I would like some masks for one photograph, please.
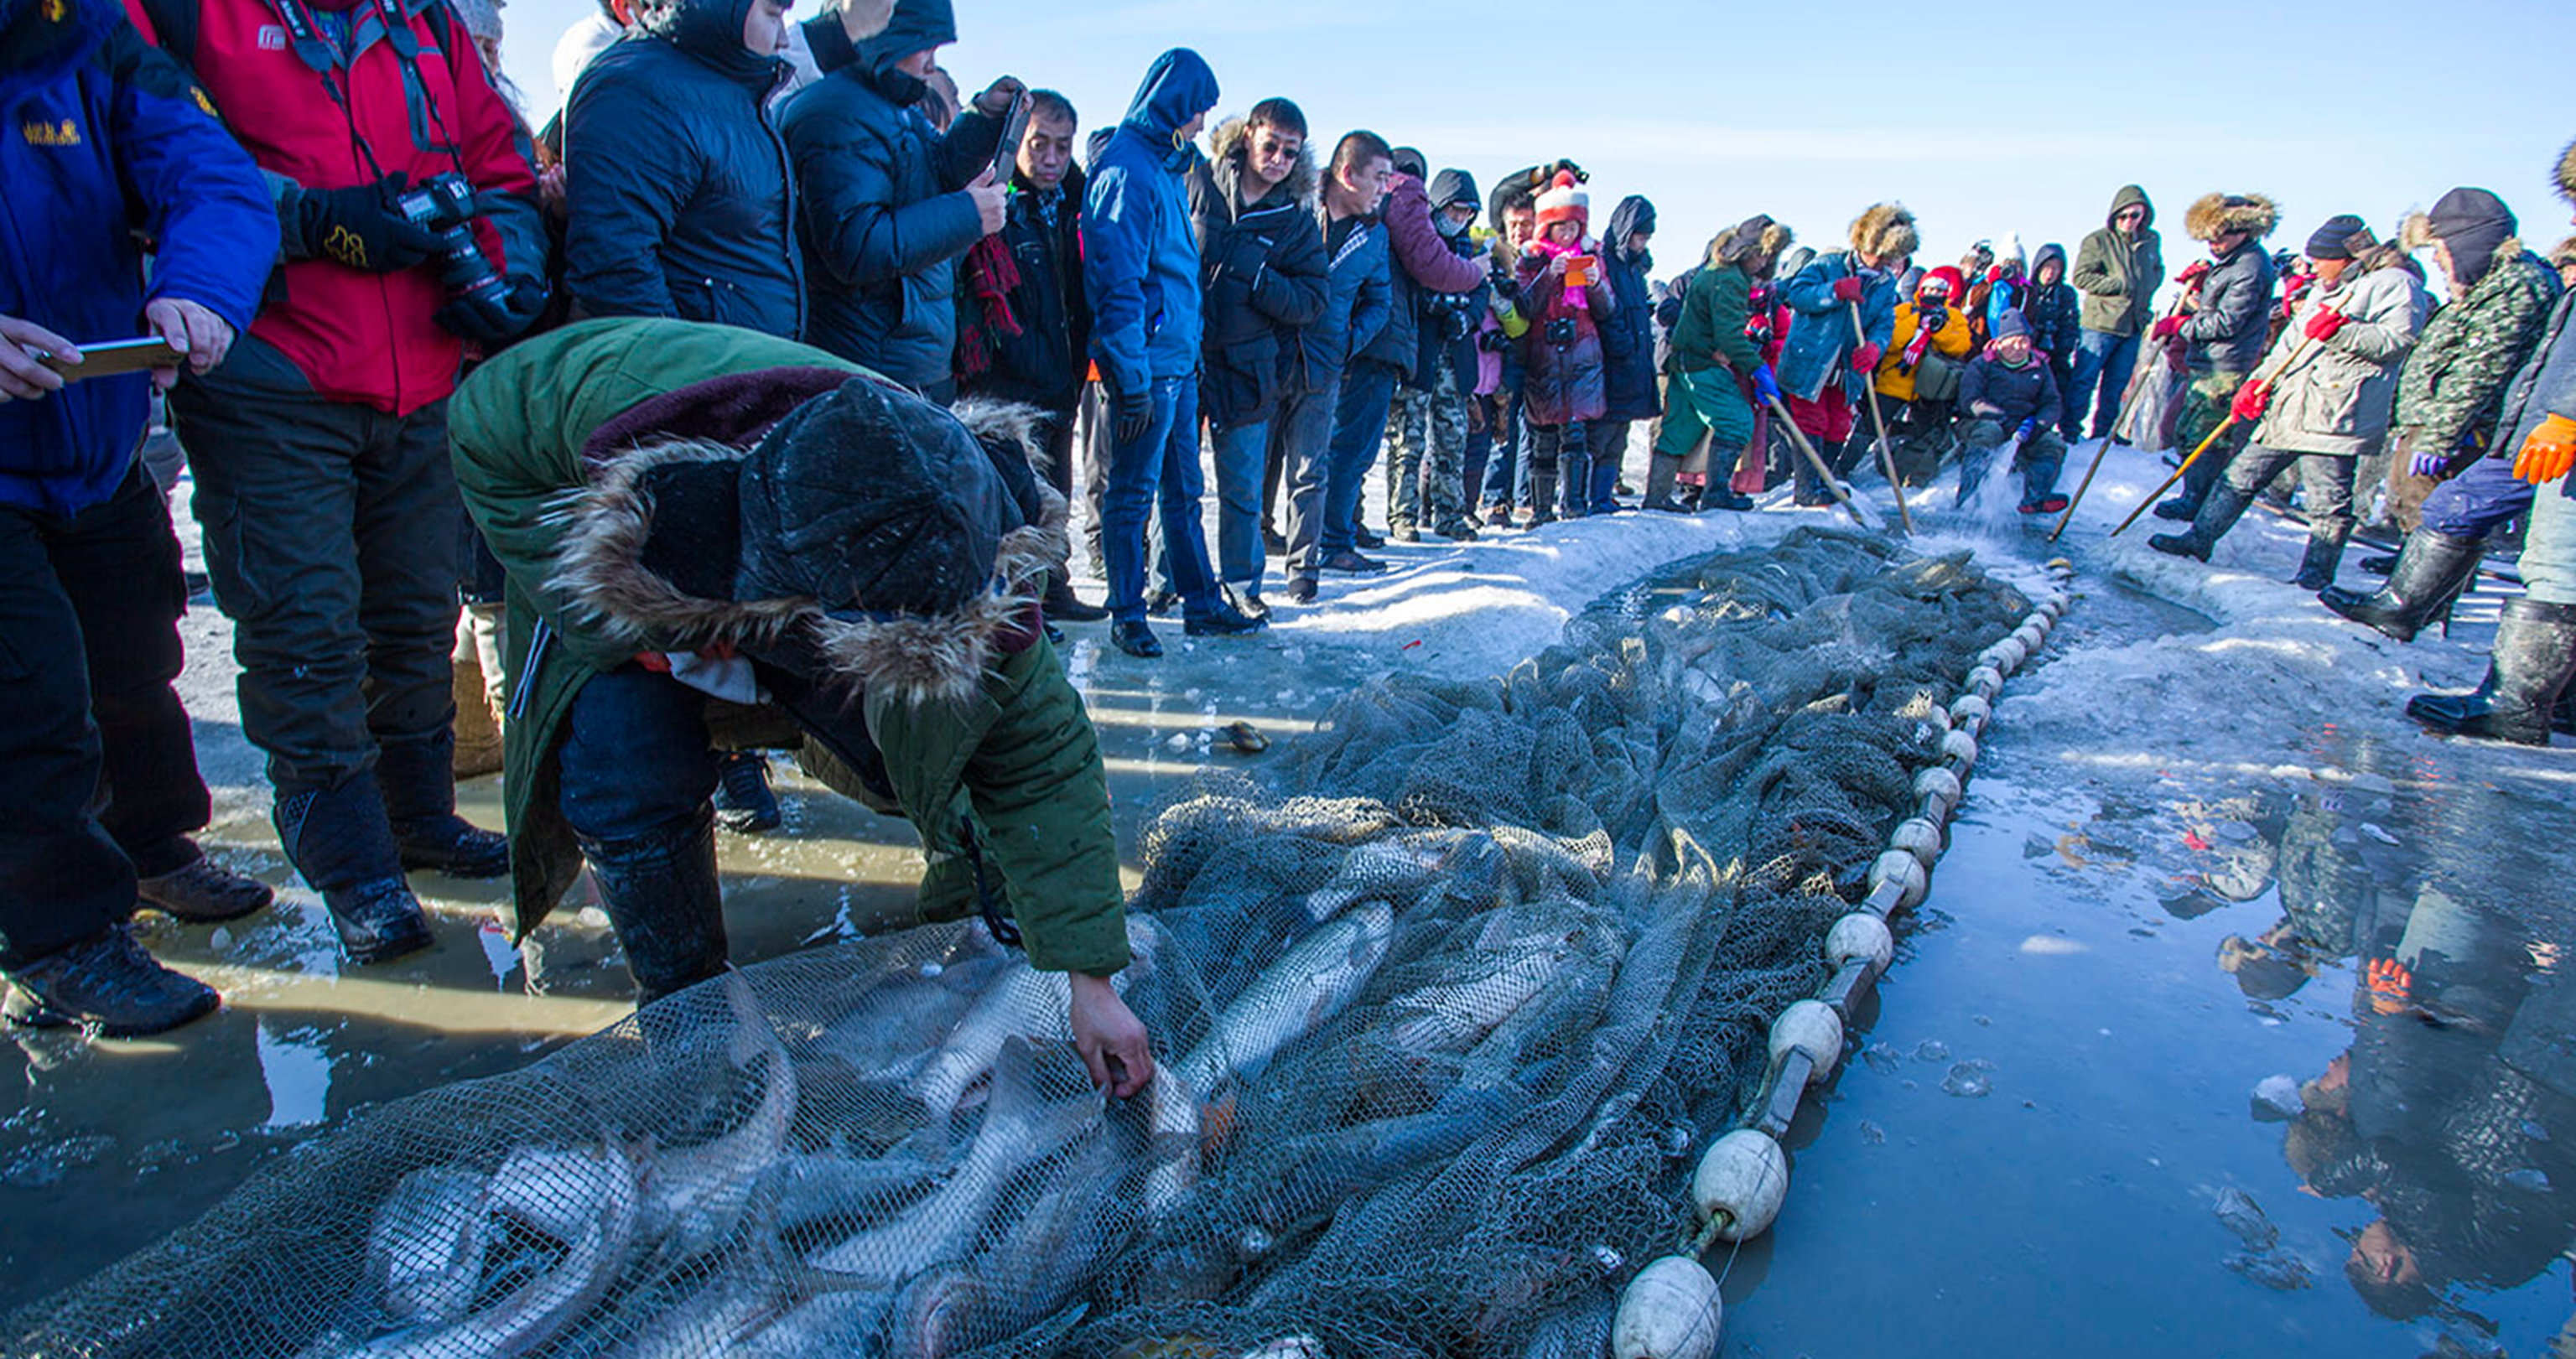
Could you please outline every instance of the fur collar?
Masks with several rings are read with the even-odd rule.
[[[1069,555],[1066,500],[1038,479],[1039,521],[1013,530],[999,544],[992,587],[948,614],[839,618],[812,599],[731,600],[689,594],[642,564],[655,513],[650,474],[684,463],[739,463],[749,449],[707,440],[673,440],[634,448],[591,463],[589,483],[558,496],[549,517],[564,529],[546,588],[576,621],[623,647],[775,646],[801,631],[823,663],[824,681],[858,693],[893,693],[913,703],[966,700],[980,690],[985,672],[1002,653],[1025,646],[1047,578]],[[1038,414],[1031,408],[986,400],[967,400],[954,413],[982,443],[1035,451]]]
[[[1248,140],[1249,128],[1245,116],[1239,114],[1222,122],[1211,136],[1211,174],[1216,185],[1222,192],[1229,215],[1239,214],[1242,207],[1237,191],[1243,174],[1244,160],[1249,152]],[[1312,211],[1318,200],[1319,172],[1311,147],[1302,147],[1287,179],[1282,186],[1297,205]]]

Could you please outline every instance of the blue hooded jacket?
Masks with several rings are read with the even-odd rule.
[[[1190,49],[1172,49],[1153,62],[1125,118],[1093,167],[1084,206],[1084,283],[1095,321],[1091,350],[1105,380],[1119,391],[1132,391],[1151,379],[1188,377],[1198,368],[1201,344],[1200,259],[1188,203],[1185,172],[1197,157],[1196,148],[1176,136],[1180,128],[1215,106],[1220,96],[1217,80],[1206,61]]]
[[[186,299],[211,309],[238,332],[247,332],[279,248],[277,217],[264,178],[174,62],[142,39],[115,0],[0,0],[0,313],[34,322],[78,344],[144,336],[143,307],[154,298]],[[149,377],[139,374],[73,383],[41,400],[0,403],[0,504],[57,515],[71,515],[108,501],[128,474],[148,414]],[[148,287],[139,232],[158,248]]]
[[[1780,287],[1780,299],[1796,313],[1775,375],[1783,392],[1811,402],[1820,400],[1827,385],[1840,373],[1844,400],[1855,404],[1863,399],[1864,382],[1850,372],[1848,362],[1856,347],[1847,304],[1835,298],[1833,288],[1837,280],[1858,275],[1866,281],[1860,307],[1868,340],[1884,350],[1892,336],[1897,295],[1895,278],[1884,270],[1873,273],[1861,270],[1851,252],[1838,251],[1817,256]]]

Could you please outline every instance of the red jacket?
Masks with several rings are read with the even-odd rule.
[[[296,225],[298,190],[348,187],[399,171],[415,184],[442,173],[462,172],[477,191],[476,237],[491,264],[515,278],[544,279],[543,239],[535,205],[535,170],[518,118],[494,88],[469,36],[447,6],[434,0],[393,0],[415,37],[422,98],[411,92],[374,0],[318,0],[313,15],[327,33],[345,21],[355,26],[356,52],[339,70],[352,112],[345,113],[317,73],[300,58],[272,0],[127,0],[141,27],[198,74],[231,131],[271,179],[286,235],[281,266],[250,334],[280,349],[321,396],[403,416],[448,396],[456,384],[465,344],[431,319],[448,297],[435,263],[381,275],[306,256]],[[375,160],[372,168],[356,147],[361,138]]]

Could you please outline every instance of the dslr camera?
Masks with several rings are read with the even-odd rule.
[[[1473,304],[1475,300],[1470,294],[1428,294],[1424,305],[1426,320],[1436,324],[1439,337],[1444,343],[1455,343],[1466,338],[1473,328]]]
[[[474,189],[464,176],[451,172],[430,178],[394,199],[394,209],[406,220],[436,235],[442,244],[437,256],[440,279],[452,296],[478,299],[496,308],[501,307],[510,288],[480,248],[470,227],[475,214]]]
[[[1543,332],[1544,341],[1554,347],[1569,348],[1575,344],[1578,337],[1578,328],[1575,318],[1567,316],[1548,321]]]

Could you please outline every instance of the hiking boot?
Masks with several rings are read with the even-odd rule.
[[[1353,543],[1355,548],[1364,551],[1374,551],[1383,549],[1386,545],[1385,539],[1373,533],[1364,525],[1355,525],[1353,529]]]
[[[213,923],[234,920],[256,912],[271,903],[274,895],[266,883],[225,869],[200,853],[195,859],[173,871],[137,880],[137,896],[141,903],[187,923]]]
[[[719,756],[719,782],[713,798],[717,823],[734,833],[751,834],[775,830],[783,824],[783,811],[770,785],[768,760],[758,751],[731,751]]]
[[[1727,487],[1712,486],[1703,493],[1701,511],[1747,512],[1755,508],[1755,502],[1751,497],[1738,493]]]
[[[443,728],[432,736],[380,741],[376,777],[386,816],[404,869],[425,869],[467,879],[499,877],[510,869],[507,837],[475,827],[454,812],[453,733]]]
[[[1485,522],[1488,527],[1499,528],[1514,528],[1514,517],[1511,508],[1507,505],[1489,506],[1485,512]]]
[[[1236,636],[1260,632],[1268,626],[1266,618],[1258,619],[1246,616],[1221,596],[1215,606],[1208,614],[1187,619],[1184,624],[1185,636]]]
[[[1152,616],[1167,616],[1182,604],[1181,598],[1175,591],[1160,589],[1148,593],[1145,601],[1148,614]]]
[[[1357,551],[1342,551],[1327,556],[1319,565],[1322,570],[1341,574],[1368,575],[1385,573],[1390,567],[1384,562],[1362,556]]]
[[[1156,659],[1163,656],[1164,649],[1148,624],[1142,619],[1117,621],[1112,625],[1111,640],[1120,651],[1140,659]]]
[[[1291,581],[1287,588],[1287,596],[1290,602],[1299,605],[1312,605],[1317,599],[1319,588],[1317,581],[1310,577],[1300,577]]]
[[[168,1031],[214,1011],[221,1001],[216,991],[199,981],[162,965],[137,942],[129,926],[120,924],[8,973],[12,986],[1,1011],[10,1023],[34,1027],[78,1026],[98,1037],[132,1037]]]
[[[1467,520],[1461,519],[1451,523],[1435,527],[1433,533],[1456,542],[1470,542],[1477,541],[1479,537],[1478,530]]]
[[[1220,594],[1226,604],[1243,617],[1258,622],[1267,623],[1270,610],[1256,589],[1237,590],[1234,586],[1223,586]]]
[[[351,887],[323,891],[343,950],[354,963],[365,965],[389,961],[428,947],[433,941],[425,913],[403,877],[393,876],[363,882]]]
[[[2456,537],[2421,527],[2410,535],[2385,585],[2368,595],[2335,587],[2320,591],[2319,598],[2332,612],[2375,629],[2401,643],[2410,642],[2435,616],[2443,616],[2474,577],[2481,559],[2482,540]]]
[[[705,817],[693,817],[677,825],[640,836],[607,841],[585,839],[580,846],[599,886],[602,902],[635,983],[639,1008],[719,974],[727,964],[728,942],[723,919],[713,827]]]
[[[1081,601],[1074,593],[1069,580],[1059,573],[1051,577],[1048,589],[1042,601],[1042,608],[1046,617],[1056,622],[1079,623],[1100,621],[1110,616],[1106,608]]]
[[[1392,541],[1402,543],[1420,543],[1422,534],[1413,523],[1399,521],[1390,524],[1389,537]]]
[[[2021,503],[2020,512],[2027,515],[2045,515],[2062,513],[2068,506],[2068,498],[2062,495],[2052,494]]]
[[[2466,695],[2419,695],[2408,702],[2407,715],[2437,732],[2537,746],[2548,746],[2561,694],[2576,675],[2576,605],[2546,603],[2519,596],[2504,603],[2489,670],[2478,689]]]

